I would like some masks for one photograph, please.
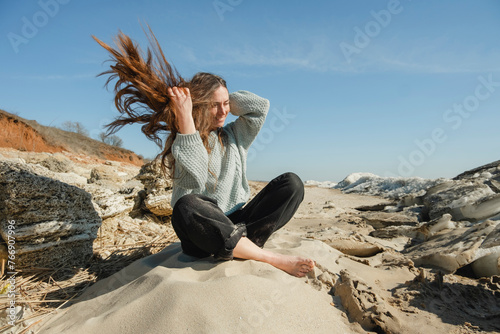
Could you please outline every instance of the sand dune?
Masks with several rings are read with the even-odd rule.
[[[196,259],[183,254],[177,242],[161,252],[138,261],[112,276],[97,283],[86,291],[79,299],[45,324],[39,333],[208,333],[364,333],[369,332],[402,333],[467,333],[466,328],[442,318],[430,308],[426,310],[404,303],[404,299],[411,301],[411,296],[404,294],[420,281],[419,272],[411,263],[389,251],[378,254],[367,263],[343,254],[320,241],[302,237],[296,232],[282,229],[267,243],[266,248],[279,252],[313,257],[317,263],[316,270],[305,278],[295,278],[267,264],[254,261],[241,261],[215,262],[212,258]]]
[[[159,253],[138,261],[109,278],[99,282],[85,292],[80,301],[68,308],[44,326],[40,333],[249,333],[255,332],[268,333],[314,332],[319,333],[363,333],[358,325],[351,325],[344,315],[337,301],[328,291],[311,285],[312,277],[301,279],[295,278],[267,264],[254,261],[242,261],[216,262],[210,258],[196,259],[183,254],[177,242]],[[312,252],[317,259],[325,259],[334,264],[341,254],[318,241],[300,239],[285,232],[272,239],[267,246],[281,252],[306,255]]]

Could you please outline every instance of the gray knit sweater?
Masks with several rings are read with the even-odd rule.
[[[230,214],[243,206],[249,199],[250,191],[246,174],[246,162],[248,150],[264,123],[270,105],[268,100],[247,91],[239,91],[230,94],[230,112],[239,118],[224,126],[223,130],[228,135],[223,149],[220,143],[216,131],[212,131],[209,136],[209,144],[212,149],[209,155],[198,132],[191,134],[177,134],[172,146],[172,153],[175,160],[175,171],[173,183],[172,208],[181,196],[192,193],[204,195],[216,200],[218,205],[226,215]]]

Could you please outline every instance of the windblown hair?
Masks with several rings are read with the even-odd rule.
[[[168,87],[189,87],[193,105],[193,116],[195,127],[199,132],[205,147],[210,154],[211,149],[207,140],[212,129],[213,119],[210,114],[211,99],[214,93],[220,86],[227,87],[225,80],[218,76],[210,73],[198,73],[188,82],[181,77],[177,71],[167,60],[153,32],[149,29],[148,39],[150,44],[145,57],[137,44],[132,41],[130,37],[120,31],[115,39],[116,50],[92,35],[98,43],[110,53],[112,65],[110,69],[98,75],[109,75],[105,85],[107,87],[114,79],[115,105],[120,114],[114,121],[106,125],[108,135],[115,133],[127,124],[145,124],[140,128],[147,138],[155,142],[163,150],[160,154],[162,171],[166,172],[168,167],[172,178],[174,174],[175,162],[172,156],[171,146],[179,129],[177,118],[167,91]],[[161,139],[168,133],[165,142]],[[218,138],[222,142],[221,131]]]

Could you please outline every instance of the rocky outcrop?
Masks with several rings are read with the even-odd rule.
[[[500,222],[488,220],[484,222],[467,227],[445,229],[437,233],[429,239],[422,243],[411,247],[406,250],[405,255],[414,261],[415,265],[436,267],[448,273],[453,273],[458,269],[479,260],[479,264],[475,265],[475,273],[478,277],[496,275],[500,270],[498,262],[498,257],[500,254]],[[484,261],[496,264],[490,266],[480,264]],[[449,220],[445,218],[440,223],[450,224]]]
[[[469,264],[477,277],[496,275],[500,274],[500,189],[500,160],[463,173],[452,179],[441,179],[430,182],[410,178],[402,182],[393,178],[382,178],[368,174],[352,174],[339,184],[344,192],[354,191],[369,194],[375,194],[395,201],[394,206],[389,203],[377,206],[357,208],[359,217],[365,223],[373,227],[370,236],[386,239],[408,238],[408,244],[405,248],[405,255],[414,261],[416,265],[438,268],[445,272],[452,273]],[[397,184],[401,184],[401,189],[397,189]],[[404,190],[410,185],[409,191]]]
[[[91,169],[90,176],[87,181],[89,183],[81,187],[92,195],[92,199],[95,204],[96,210],[103,219],[111,218],[125,212],[131,212],[135,205],[136,198],[143,187],[139,181],[133,179],[128,174],[117,170],[118,166],[114,166],[112,162],[108,162],[105,164],[97,166]]]
[[[113,217],[125,212],[131,212],[135,204],[135,199],[139,192],[142,188],[141,185],[132,181],[125,184],[121,187],[113,188],[104,187],[97,184],[88,184],[83,187],[84,190],[91,194],[95,209],[103,220]]]
[[[173,210],[170,204],[172,196],[172,182],[170,178],[162,173],[160,165],[160,160],[156,159],[142,166],[138,174],[135,178],[143,183],[144,187],[144,198],[143,202],[145,207],[151,212],[157,216],[170,216]]]
[[[74,171],[73,167],[73,163],[66,157],[62,153],[57,153],[49,155],[39,162],[40,165],[45,167],[50,170],[57,173],[68,173]]]
[[[500,162],[497,161],[461,174],[451,180],[446,181],[428,189],[426,193],[423,197],[423,201],[428,211],[430,219],[438,218],[447,213],[451,214],[454,221],[468,221],[475,222],[494,217],[500,214]]]
[[[80,266],[85,264],[93,254],[92,244],[97,235],[101,220],[93,205],[90,194],[75,186],[37,174],[34,169],[25,164],[5,161],[0,161],[0,234],[4,241],[8,240],[9,230],[9,225],[13,225],[15,229],[16,267],[54,267],[64,263],[68,266]]]
[[[329,241],[324,241],[330,246],[338,250],[344,254],[351,255],[359,257],[370,257],[383,251],[383,247],[363,240],[358,240],[354,238],[346,238],[344,239],[337,239]]]
[[[500,276],[500,221],[496,226],[495,230],[486,237],[480,246],[481,252],[480,256],[477,260],[472,263],[472,268],[478,277],[485,276],[494,276],[492,275]]]
[[[407,225],[416,226],[419,222],[418,218],[407,214],[395,212],[363,212],[360,216],[367,224],[372,225],[375,229],[383,228],[389,226],[394,226]]]
[[[470,265],[476,277],[500,275],[500,221],[487,220],[481,223],[476,223],[453,221],[450,212],[428,222],[422,222],[415,225],[399,225],[385,226],[373,225],[376,229],[370,232],[370,236],[386,239],[405,237],[411,240],[404,251],[405,256],[414,261],[416,265],[420,266],[437,268],[447,273],[453,273],[463,267]]]
[[[451,180],[443,183],[429,189],[423,199],[429,215],[430,219],[437,218],[447,213],[451,214],[454,220],[459,221],[471,221],[473,222],[483,220],[494,216],[500,213],[500,193],[496,193],[484,182],[487,180]]]
[[[91,174],[89,180],[88,178],[88,183],[97,183],[114,185],[119,184],[124,182],[123,178],[120,177],[117,172],[115,172],[113,168],[109,167],[105,165],[95,167],[91,170]]]
[[[136,229],[141,228],[145,234],[158,229],[166,233],[169,227],[160,223],[173,212],[170,206],[171,181],[160,173],[159,165],[154,162],[146,165],[140,170],[135,165],[112,161],[101,161],[85,156],[76,155],[67,152],[59,153],[41,153],[18,151],[2,151],[4,155],[0,155],[2,166],[2,177],[0,182],[3,228],[3,238],[7,238],[8,220],[15,220],[19,239],[16,243],[22,263],[28,263],[32,266],[37,263],[41,266],[53,266],[56,262],[68,265],[86,265],[92,250],[92,242],[96,237],[100,225],[112,231],[116,220],[120,222],[117,232],[120,237],[110,240],[106,239],[108,245],[119,245],[132,242],[123,232],[135,230],[131,225],[137,225]],[[144,212],[149,218],[143,219]]]
[[[333,188],[340,189],[345,193],[361,193],[376,196],[380,196],[392,200],[403,200],[406,196],[415,197],[423,195],[428,188],[440,183],[445,179],[425,179],[417,177],[405,178],[407,177],[382,177],[369,173],[352,173],[345,178]]]
[[[487,164],[481,166],[464,172],[456,176],[454,180],[468,179],[466,178],[476,177],[484,173],[491,173],[495,174],[495,177],[498,181],[498,169],[500,165],[500,160],[497,160],[497,161]]]
[[[380,196],[392,200],[399,201],[398,205],[401,209],[405,207],[418,206],[422,207],[422,215],[418,221],[438,219],[445,214],[451,214],[453,221],[463,221],[476,222],[495,217],[500,217],[500,161],[497,161],[465,172],[452,179],[442,179],[429,180],[418,178],[381,177],[368,173],[352,173],[334,187],[340,189],[345,193],[359,193]],[[369,211],[369,208],[359,208],[363,211]],[[375,211],[379,210],[371,208]]]

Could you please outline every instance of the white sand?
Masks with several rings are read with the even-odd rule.
[[[161,252],[138,261],[114,275],[97,283],[85,292],[80,301],[65,310],[44,326],[40,333],[238,333],[297,333],[301,332],[330,333],[364,333],[357,325],[351,325],[339,308],[331,305],[334,299],[325,289],[319,291],[306,282],[308,278],[295,278],[267,264],[254,261],[242,261],[216,262],[210,259],[196,259],[182,254],[178,242]],[[317,259],[328,258],[331,262],[341,254],[318,241],[304,240],[283,233],[268,243],[269,247],[285,253],[312,255]]]
[[[450,275],[439,281],[427,271],[421,272],[397,250],[408,240],[384,240],[366,236],[373,227],[361,224],[352,208],[362,205],[373,205],[385,200],[370,196],[346,195],[337,190],[306,187],[306,197],[294,219],[268,241],[265,247],[277,252],[310,257],[316,261],[318,267],[305,278],[295,278],[265,263],[237,260],[216,263],[212,258],[196,259],[183,254],[177,242],[159,253],[139,260],[110,277],[96,283],[73,303],[42,324],[39,334],[118,333],[361,333],[476,333],[483,322],[480,308],[476,311],[467,300],[474,300],[479,307],[498,307],[494,296],[487,290],[477,289],[458,276]],[[346,247],[379,249],[384,251],[365,258],[346,255],[329,246],[346,240]],[[463,314],[475,314],[475,318],[464,318]],[[450,314],[450,309],[456,309],[456,314]],[[485,305],[479,305],[480,300],[485,300]]]

